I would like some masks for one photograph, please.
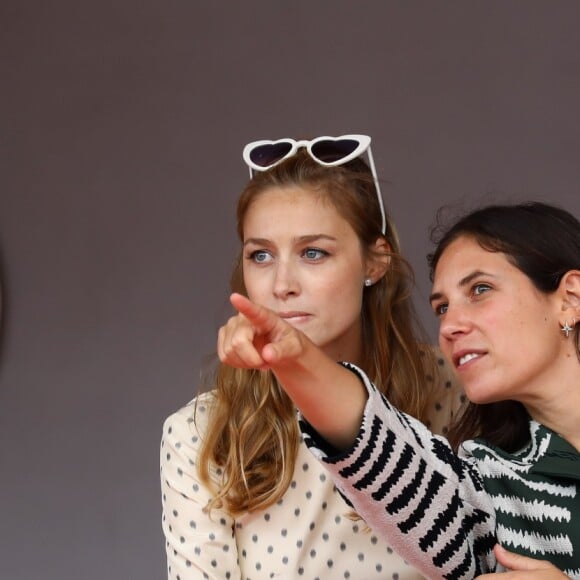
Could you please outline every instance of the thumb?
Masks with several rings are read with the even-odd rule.
[[[508,551],[499,544],[495,544],[494,551],[496,557],[499,563],[509,570],[518,571],[526,571],[546,569],[551,567],[550,563],[542,560],[538,560]]]

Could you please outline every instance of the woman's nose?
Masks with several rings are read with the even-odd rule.
[[[291,263],[285,262],[280,262],[277,266],[274,282],[273,293],[277,298],[284,299],[290,296],[299,294],[300,290],[300,286],[296,269]]]
[[[448,305],[445,314],[440,318],[439,336],[448,340],[452,340],[466,333],[472,325],[465,308],[458,305]]]

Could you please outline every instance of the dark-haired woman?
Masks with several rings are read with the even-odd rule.
[[[580,222],[568,212],[542,203],[486,207],[462,218],[444,234],[431,258],[433,285],[431,304],[440,321],[439,345],[461,380],[471,402],[453,434],[455,443],[463,442],[458,454],[443,440],[391,405],[357,365],[330,362],[308,339],[272,313],[236,295],[231,299],[242,315],[231,326],[220,347],[223,360],[232,364],[270,368],[303,414],[307,444],[333,476],[337,486],[376,533],[381,533],[397,550],[429,577],[471,578],[480,573],[502,571],[508,559],[496,542],[516,554],[552,563],[547,573],[580,578]],[[249,324],[252,329],[251,340],[241,340]]]

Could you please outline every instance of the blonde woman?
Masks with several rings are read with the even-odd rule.
[[[231,289],[272,310],[293,327],[298,328],[333,360],[355,360],[400,408],[442,432],[459,402],[459,390],[444,374],[443,363],[420,341],[411,303],[411,274],[400,254],[396,232],[384,210],[367,135],[350,135],[336,138],[324,137],[308,141],[281,140],[250,143],[243,152],[252,174],[238,201],[237,220],[241,251],[232,276]],[[422,577],[366,526],[336,490],[326,472],[311,456],[301,439],[295,407],[270,370],[234,368],[221,364],[217,369],[214,389],[201,395],[165,421],[161,451],[161,475],[163,498],[163,527],[167,542],[168,578],[187,580],[195,578],[385,578],[414,579]]]

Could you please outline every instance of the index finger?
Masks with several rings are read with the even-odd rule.
[[[245,316],[248,320],[256,329],[259,333],[267,333],[274,329],[279,319],[275,313],[264,307],[254,303],[244,296],[234,292],[230,297],[230,302],[239,313]]]

